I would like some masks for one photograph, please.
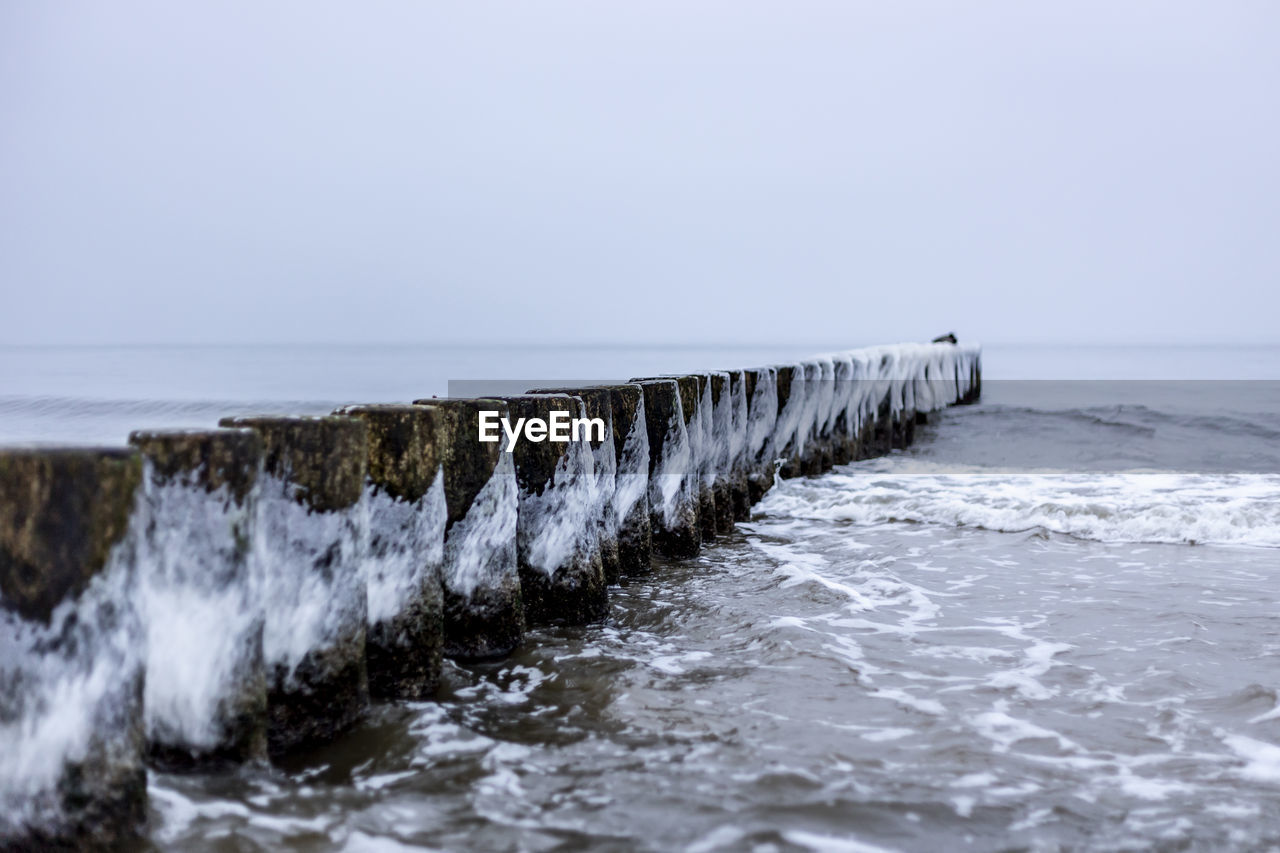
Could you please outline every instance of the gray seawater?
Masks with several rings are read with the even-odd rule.
[[[613,589],[611,616],[599,625],[534,632],[520,652],[499,663],[449,668],[437,702],[380,706],[349,737],[274,769],[196,776],[151,775],[152,841],[157,848],[180,850],[394,850],[423,848],[521,850],[1257,850],[1280,844],[1280,386],[1280,351],[1273,349],[1063,351],[991,348],[984,356],[984,400],[922,427],[912,450],[778,485],[746,523],[691,562],[656,564],[653,574]],[[395,355],[306,358],[291,350],[305,395],[272,388],[272,356],[241,353],[246,372],[266,369],[265,379],[228,379],[221,394],[206,375],[182,393],[163,374],[120,383],[54,358],[67,372],[59,401],[33,410],[32,378],[0,384],[0,421],[10,439],[108,440],[144,402],[155,417],[185,411],[196,426],[209,408],[273,397],[344,402],[373,365],[393,362]],[[649,351],[636,371],[621,364],[637,352],[598,353],[600,376],[753,362],[803,353]],[[401,384],[522,374],[484,354],[461,366],[423,367],[423,377],[381,372],[366,399],[405,399]],[[563,352],[519,356],[531,376]],[[581,376],[581,360],[562,373],[545,378]],[[143,362],[125,354],[111,370]]]

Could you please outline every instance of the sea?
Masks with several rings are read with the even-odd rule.
[[[655,561],[653,572],[613,588],[608,619],[585,627],[533,630],[519,651],[503,661],[447,667],[435,702],[379,704],[349,736],[273,767],[188,775],[150,774],[151,844],[160,851],[519,850],[851,851],[1261,850],[1280,846],[1280,346],[986,346],[981,402],[933,416],[910,449],[776,485],[745,522],[688,562]],[[213,426],[220,416],[268,412],[322,413],[344,403],[407,400],[451,393],[451,383],[486,380],[532,385],[777,363],[836,349],[807,344],[691,347],[0,347],[0,443],[122,443],[132,428]]]

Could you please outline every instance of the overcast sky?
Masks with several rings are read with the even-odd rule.
[[[0,5],[0,343],[197,342],[808,342],[848,345],[927,337],[948,330],[980,340],[1280,340],[1280,2],[1250,2],[651,2],[19,2]]]

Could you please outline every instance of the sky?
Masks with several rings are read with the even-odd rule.
[[[197,343],[803,343],[849,345],[924,339],[948,331],[981,342],[1280,342],[1280,3],[1258,2],[810,2],[231,2],[14,2],[0,5],[0,344]]]

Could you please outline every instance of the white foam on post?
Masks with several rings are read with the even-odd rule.
[[[500,452],[492,475],[477,495],[465,516],[450,528],[446,537],[443,583],[446,590],[465,598],[470,598],[478,588],[492,589],[517,576],[516,543],[518,492],[512,453]]]
[[[802,448],[802,440],[799,435],[802,430],[807,408],[805,389],[805,367],[799,364],[793,366],[792,379],[786,403],[778,413],[769,452],[773,458],[778,459],[790,447],[794,453]]]
[[[614,511],[619,524],[625,520],[635,505],[646,493],[649,487],[649,471],[650,451],[648,442],[647,423],[643,394],[639,394],[636,415],[624,441],[621,456],[617,461],[615,478]]]
[[[831,433],[836,435],[837,427],[843,418],[844,430],[841,436],[847,439],[855,436],[856,422],[856,413],[853,409],[856,391],[854,360],[851,355],[842,353],[832,357],[833,372],[832,377],[833,395],[830,426]]]
[[[726,471],[737,473],[743,469],[747,463],[746,457],[750,422],[745,373],[739,370],[731,373],[726,393],[730,395],[728,404],[730,424]]]
[[[852,404],[856,409],[856,423],[859,430],[875,418],[878,405],[879,382],[878,378],[879,358],[864,350],[849,352],[854,364],[855,372],[855,398]]]
[[[367,624],[371,626],[394,619],[419,595],[424,582],[440,575],[444,557],[444,533],[447,516],[442,469],[438,468],[431,485],[418,500],[411,502],[396,498],[375,487],[369,487],[367,495],[370,534],[368,553],[360,568],[367,592]]]
[[[726,371],[717,375],[723,376],[722,391],[719,404],[712,408],[712,419],[711,440],[714,450],[712,463],[715,470],[715,482],[727,477],[731,474],[734,449],[734,434],[732,384],[732,378]]]
[[[807,361],[798,366],[803,370],[803,379],[800,384],[803,403],[796,429],[794,449],[797,457],[801,457],[809,443],[816,437],[820,400],[820,367],[816,362]]]
[[[685,431],[689,447],[689,460],[690,472],[693,482],[695,496],[702,483],[705,469],[705,460],[703,447],[709,431],[708,427],[703,418],[702,391],[701,386],[694,402],[694,411],[688,418]],[[683,399],[680,400],[681,409],[683,413]]]
[[[909,343],[864,348],[840,353],[834,357],[837,361],[847,359],[851,362],[855,389],[850,400],[850,407],[858,413],[858,425],[876,416],[880,402],[889,398],[891,413],[897,414],[906,409],[924,412],[936,411],[955,402],[972,388],[970,371],[979,363],[981,348],[976,345],[957,345],[946,343],[914,344]]]
[[[776,371],[771,367],[760,371],[749,406],[746,442],[746,451],[752,463],[760,459],[768,447],[777,428],[778,410],[778,403]]]
[[[364,627],[368,604],[361,566],[366,557],[369,538],[368,503],[362,498],[354,506],[331,512],[316,512],[295,499],[297,487],[272,474],[260,478],[258,535],[254,541],[261,579],[261,600],[265,609],[264,656],[268,667],[283,666],[290,677],[310,650],[324,648]]]
[[[704,382],[700,376],[701,389],[698,404],[697,421],[701,426],[700,446],[697,455],[701,485],[712,490],[718,478],[718,458],[719,454],[718,441],[722,434],[716,434],[717,426],[711,386],[710,374],[706,374]]]
[[[822,434],[829,436],[833,434],[836,421],[842,408],[836,381],[837,361],[836,357],[825,357],[820,360],[822,372],[822,401],[820,407],[820,415],[822,419]]]
[[[593,510],[601,535],[616,538],[620,527],[622,517],[617,515],[614,501],[617,487],[617,460],[615,452],[614,426],[612,416],[611,405],[605,409],[605,419],[606,429],[603,441],[590,449],[594,479],[592,496]],[[585,405],[579,402],[583,409],[582,417],[586,417]]]
[[[64,816],[58,785],[67,765],[106,755],[113,767],[141,766],[141,755],[133,749],[133,727],[142,713],[134,692],[144,668],[142,622],[135,607],[136,577],[133,568],[139,531],[147,527],[146,508],[139,499],[124,538],[109,552],[105,565],[76,599],[61,602],[53,611],[48,625],[24,619],[0,605],[0,784],[0,837],[22,834],[25,826],[50,826]]]
[[[685,426],[680,397],[676,390],[674,410],[665,435],[660,455],[650,482],[651,507],[660,508],[662,518],[668,525],[675,522],[682,506],[687,506],[696,499],[694,489],[697,473],[695,468],[689,433]]]
[[[805,448],[813,438],[818,399],[816,378],[818,367],[808,361],[796,365],[795,380],[792,387],[792,393],[796,398],[798,405],[797,416],[791,441],[794,459],[801,457]]]
[[[831,436],[843,415],[847,436],[856,436],[866,423],[877,419],[881,403],[888,400],[892,415],[908,410],[931,412],[953,404],[971,389],[971,372],[980,359],[980,347],[973,345],[933,344],[901,344],[863,348],[822,356],[794,365],[790,395],[781,412],[777,411],[776,373],[771,375],[771,382],[767,387],[762,373],[750,405],[746,439],[746,454],[754,460],[764,453],[777,458],[789,447],[798,456],[815,437]]]
[[[588,441],[571,441],[564,444],[565,452],[556,464],[551,482],[545,485],[541,493],[522,490],[519,496],[519,509],[517,521],[517,548],[525,563],[551,576],[557,570],[598,550],[598,507],[593,455]],[[586,418],[585,407],[580,399],[574,399],[577,418]]]
[[[237,503],[226,484],[210,493],[192,472],[162,483],[155,478],[151,461],[144,462],[143,493],[151,518],[137,549],[139,604],[146,631],[145,719],[148,738],[163,744],[208,749],[220,746],[219,708],[252,673],[257,661],[264,611],[249,543],[255,540],[257,486],[250,490],[242,504]]]

